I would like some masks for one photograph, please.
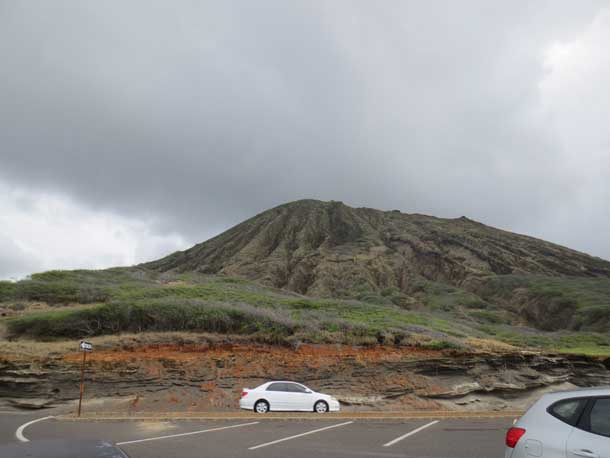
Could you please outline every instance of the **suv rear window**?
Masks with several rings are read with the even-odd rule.
[[[576,425],[587,402],[587,398],[580,398],[576,399],[568,399],[559,401],[550,406],[547,410],[551,415],[572,426]]]
[[[606,436],[610,436],[610,399],[606,398],[597,399],[591,410],[590,417],[590,429],[592,433]]]

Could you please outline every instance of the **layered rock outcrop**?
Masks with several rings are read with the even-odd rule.
[[[347,408],[368,410],[380,408],[398,410],[450,408],[503,409],[520,406],[529,395],[543,389],[610,384],[610,360],[577,356],[547,355],[530,353],[508,354],[472,354],[404,348],[374,347],[367,348],[303,345],[297,349],[262,345],[203,344],[199,345],[151,345],[122,349],[97,351],[89,355],[87,370],[87,399],[120,396],[133,396],[126,409],[187,410],[219,410],[236,409],[241,388],[252,387],[271,379],[299,380],[318,390],[335,394]],[[80,354],[70,353],[46,358],[21,358],[16,355],[0,356],[0,397],[35,406],[78,398]]]

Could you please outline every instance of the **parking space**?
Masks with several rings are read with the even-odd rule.
[[[313,439],[324,435],[331,436],[344,426],[334,427],[338,424],[347,423],[328,420],[305,421],[283,420],[266,420],[254,425],[233,430],[226,429],[217,431],[212,434],[189,438],[179,438],[162,441],[121,445],[132,458],[146,458],[174,456],[182,458],[200,458],[204,456],[225,457],[250,456],[254,457],[265,456],[281,456],[287,450],[297,450],[295,457],[301,454],[305,455],[309,453],[307,445],[312,443]],[[261,448],[251,449],[265,444],[271,444]],[[334,428],[324,429],[332,426]]]
[[[252,450],[257,454],[252,457],[265,456],[279,457],[286,456],[320,456],[329,457],[372,456],[433,458],[488,458],[496,456],[503,456],[505,431],[512,424],[510,419],[479,420],[454,420],[440,420],[434,424],[429,420],[383,421],[367,421],[357,420],[348,425],[273,445],[260,450]],[[249,430],[246,434],[255,435],[256,430]],[[237,456],[228,454],[222,456]]]
[[[307,436],[299,437],[293,440],[275,444],[260,450],[260,455],[278,456],[298,453],[299,450],[304,449],[326,456],[344,456],[374,451],[381,453],[389,451],[381,446],[386,443],[429,422],[424,420],[390,421],[368,421],[356,420],[349,424]],[[252,443],[249,448],[275,439],[268,439],[276,436],[279,438],[284,437],[274,430],[274,425],[265,425],[267,434],[258,439],[255,431],[249,431],[248,443]],[[283,431],[284,435],[298,434],[299,428],[292,425]],[[307,427],[315,428],[314,424],[300,425],[300,431],[307,431]],[[333,422],[332,425],[342,424],[345,422]]]
[[[31,425],[25,433],[28,439],[33,440],[61,439],[96,440],[103,440],[114,443],[130,442],[159,437],[159,441],[153,441],[155,446],[165,437],[173,442],[187,442],[191,440],[200,440],[196,437],[189,438],[187,434],[231,426],[254,423],[250,421],[233,422],[223,421],[187,421],[183,422],[165,421],[65,421],[53,419]],[[208,431],[217,433],[222,430]]]
[[[132,458],[149,458],[173,456],[178,458],[225,457],[305,457],[318,456],[331,457],[366,456],[420,458],[487,458],[503,455],[505,430],[511,425],[511,418],[479,419],[468,418],[460,419],[339,419],[335,418],[289,419],[268,419],[263,417],[259,420],[158,421],[66,421],[50,419],[31,424],[25,433],[30,441],[50,439],[87,440],[104,440],[120,445]]]
[[[391,447],[394,451],[403,453],[399,456],[410,457],[444,457],[467,458],[488,458],[496,456],[504,456],[504,441],[506,430],[510,427],[512,420],[505,419],[501,420],[470,420],[466,421],[455,419],[451,420],[442,420],[433,427],[426,429]]]
[[[506,431],[513,421],[477,422],[462,423],[454,420],[442,423],[437,430],[437,440],[431,437],[432,431],[416,436],[409,444],[411,452],[417,456],[427,452],[427,456],[436,457],[443,456],[454,456],[462,458],[488,458],[492,456],[504,456],[504,444]]]

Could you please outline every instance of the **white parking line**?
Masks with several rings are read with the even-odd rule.
[[[228,429],[258,424],[260,422],[249,422],[251,423],[246,423],[228,426],[213,428],[205,430],[196,431],[190,432],[171,435],[161,436],[129,441],[117,442],[116,445],[124,445],[159,440],[186,436]]]
[[[26,438],[23,433],[26,428],[30,425],[41,421],[49,419],[54,418],[53,416],[46,416],[48,417],[44,417],[37,419],[33,420],[22,425],[17,429],[15,434],[18,440],[22,442],[29,442],[29,439]]]
[[[353,420],[348,422],[342,423],[321,428],[295,435],[273,441],[255,446],[249,448],[249,450],[253,450],[264,447],[276,444],[282,442],[312,434],[326,430],[343,426],[353,423]]]
[[[383,445],[383,447],[389,447],[408,437],[409,437],[425,429],[438,423],[439,421],[440,420],[436,420],[429,423],[407,433]]]

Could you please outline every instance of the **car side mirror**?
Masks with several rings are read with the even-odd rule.
[[[308,389],[307,388],[306,393],[309,394],[313,393],[313,391]]]

